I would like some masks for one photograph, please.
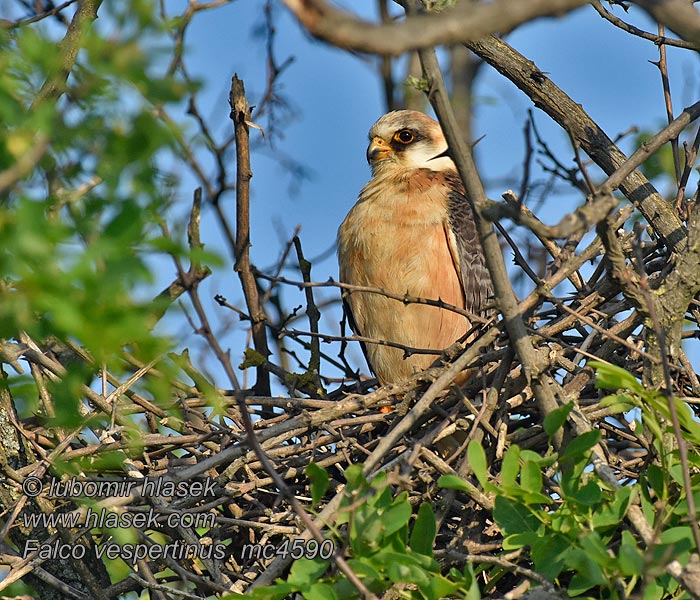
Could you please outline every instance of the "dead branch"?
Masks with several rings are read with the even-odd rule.
[[[397,55],[410,50],[422,49],[441,44],[453,44],[478,39],[495,32],[506,33],[523,23],[542,16],[559,16],[584,4],[584,0],[530,0],[526,2],[515,0],[497,0],[487,3],[463,3],[439,13],[410,16],[402,23],[374,24],[331,6],[323,0],[284,0],[285,4],[301,23],[312,35],[337,47],[382,55]]]

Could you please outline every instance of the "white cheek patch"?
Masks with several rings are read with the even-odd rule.
[[[419,143],[404,150],[405,164],[406,167],[415,168],[426,168],[434,171],[455,170],[455,166],[451,158],[444,156],[436,157],[443,153],[446,149],[436,149],[432,145],[424,143]]]

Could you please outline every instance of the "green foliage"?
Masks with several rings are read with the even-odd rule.
[[[436,520],[430,503],[421,504],[415,517],[406,492],[394,493],[385,473],[379,473],[369,482],[362,473],[362,465],[356,464],[346,470],[347,487],[335,522],[337,534],[336,547],[343,548],[349,566],[367,588],[378,595],[395,586],[403,588],[402,597],[425,600],[438,600],[442,598],[479,598],[478,588],[475,582],[473,572],[468,564],[461,572],[453,568],[446,576],[432,555],[436,531]],[[231,595],[226,598],[241,598],[250,597],[268,600],[285,598],[289,594],[297,593],[309,600],[359,598],[359,593],[344,575],[329,560],[300,558],[293,563],[286,580],[279,580],[271,587],[255,589],[250,595]],[[324,470],[314,465],[307,470],[312,478],[312,491],[321,489],[328,476],[323,477]]]
[[[193,87],[168,70],[172,42],[158,14],[159,6],[149,0],[101,3],[98,21],[85,17],[85,28],[72,33],[52,18],[15,27],[0,26],[0,344],[36,352],[32,376],[18,375],[3,364],[0,383],[9,391],[20,421],[30,417],[43,425],[49,438],[79,446],[113,426],[118,430],[116,447],[67,459],[61,449],[51,459],[47,469],[53,477],[123,473],[125,462],[144,455],[144,431],[167,434],[182,426],[179,406],[173,410],[173,385],[182,373],[195,373],[185,355],[167,355],[172,343],[157,327],[171,299],[158,299],[162,282],[155,279],[156,266],[172,265],[168,283],[177,275],[172,259],[212,261],[211,255],[185,247],[182,236],[171,235],[161,224],[175,197],[179,173],[164,170],[181,154],[182,131],[164,113],[182,102]],[[122,410],[120,402],[127,394],[138,394],[141,402],[168,408],[146,428],[142,416]],[[86,399],[102,371],[111,375],[100,410],[88,410]],[[97,535],[124,543],[137,541],[135,530],[105,529]],[[128,576],[129,568],[121,561],[109,561],[107,567],[115,581]],[[111,392],[146,364],[154,370],[137,376],[116,394]],[[4,589],[8,595],[32,594],[17,582]],[[88,3],[79,2],[62,13],[67,22]],[[218,395],[209,384],[205,395],[213,408]],[[45,359],[45,372],[35,365]],[[22,453],[23,459],[31,460],[31,452]],[[17,369],[20,361],[7,360]],[[203,377],[196,382],[206,388]]]
[[[313,462],[306,467],[306,474],[308,475],[311,482],[312,504],[315,507],[324,496],[329,486],[329,477],[327,471]]]
[[[652,461],[639,479],[624,486],[611,487],[597,476],[592,468],[591,449],[601,440],[600,432],[592,431],[576,437],[567,444],[561,454],[544,457],[511,445],[503,457],[498,485],[490,479],[483,450],[473,441],[469,451],[472,467],[484,490],[496,494],[493,515],[503,535],[503,551],[528,551],[536,572],[565,588],[572,597],[586,594],[590,597],[620,598],[633,593],[642,593],[644,598],[684,597],[676,581],[667,575],[664,567],[673,558],[685,565],[694,549],[693,536],[687,521],[687,506],[677,451],[664,451],[663,436],[670,433],[668,404],[658,392],[645,389],[631,374],[620,368],[605,363],[591,362],[597,370],[597,387],[617,390],[600,403],[620,413],[636,409],[652,435],[653,445],[661,457],[664,468]],[[645,546],[626,518],[632,504],[640,505],[650,529],[659,533],[652,547]],[[697,435],[699,426],[686,404],[675,400],[682,425],[685,441],[697,450],[700,439]],[[562,426],[573,405],[567,405],[552,413],[545,421],[545,431],[551,436]],[[543,469],[548,477],[558,483],[556,496],[542,494]],[[700,480],[694,476],[692,494],[700,496]]]
[[[502,484],[498,488],[493,515],[504,536],[503,549],[508,552],[528,547],[536,571],[548,578],[561,584],[568,581],[569,595],[576,596],[594,587],[604,594],[616,594],[618,579],[625,574],[638,579],[642,574],[642,569],[629,573],[633,556],[642,555],[633,536],[626,538],[624,554],[620,555],[619,532],[633,493],[631,486],[608,491],[603,489],[599,480],[589,469],[591,446],[600,439],[597,431],[572,440],[556,464],[566,461],[567,469],[557,468],[553,474],[559,481],[560,498],[542,495],[542,457],[514,446],[510,447],[504,456],[501,474]]]
[[[556,409],[546,416],[543,422],[543,426],[544,430],[551,438],[557,430],[559,430],[564,424],[574,406],[572,402]]]
[[[98,23],[86,28],[76,46],[77,60],[65,85],[61,79],[66,57],[59,51],[49,27],[23,27],[0,31],[0,173],[7,176],[0,191],[0,339],[19,339],[23,334],[40,343],[50,338],[82,347],[99,364],[118,374],[125,347],[139,360],[148,361],[163,355],[171,342],[153,331],[166,306],[153,299],[153,256],[188,255],[187,250],[171,239],[165,251],[159,217],[170,204],[176,179],[159,167],[165,157],[178,152],[176,126],[158,115],[164,105],[181,100],[188,87],[166,72],[157,48],[167,39],[151,2],[135,1],[104,4]],[[61,407],[58,425],[76,425],[80,418],[77,408],[80,386],[91,380],[83,367],[68,364],[69,375],[52,391]],[[32,404],[37,392],[15,399]],[[55,91],[45,93],[54,81]]]
[[[413,76],[408,76],[405,81],[404,85],[409,88],[416,89],[414,90],[425,92],[429,91],[429,86],[427,80],[424,78],[420,78]]]
[[[470,466],[483,491],[494,499],[492,516],[501,533],[503,554],[519,553],[530,561],[529,568],[575,597],[621,598],[633,595],[651,600],[686,597],[676,580],[666,573],[665,566],[674,558],[684,565],[695,550],[677,451],[667,452],[661,463],[652,460],[639,479],[622,486],[601,480],[593,469],[592,449],[601,442],[601,433],[595,429],[571,439],[559,454],[551,450],[545,457],[512,444],[498,465],[491,464],[482,445],[473,440],[467,450]],[[368,481],[358,464],[346,470],[347,487],[334,523],[335,538],[349,566],[369,589],[379,595],[400,583],[405,598],[479,598],[481,593],[471,564],[443,573],[432,552],[438,526],[431,505],[423,502],[415,513],[405,492],[396,492],[383,471]],[[663,452],[663,436],[669,433],[668,408],[658,392],[647,390],[625,370],[603,363],[590,363],[597,368],[597,387],[616,390],[601,403],[619,413],[635,409],[652,434],[654,447]],[[359,594],[330,560],[295,560],[288,577],[263,590],[255,590],[252,597],[270,599],[296,593],[305,598],[355,598]],[[640,506],[649,529],[658,532],[653,544],[647,547],[627,518],[632,505]],[[685,440],[697,450],[699,426],[684,403],[677,402]],[[308,467],[314,506],[327,490],[327,473],[315,464]],[[543,427],[551,439],[575,408],[572,402],[549,415]],[[471,493],[472,486],[455,475],[443,475],[437,484],[442,488]],[[505,563],[477,565],[476,572],[488,572],[487,580],[496,581],[510,570]],[[700,501],[700,478],[693,476],[695,502]],[[501,467],[494,478],[494,467]]]

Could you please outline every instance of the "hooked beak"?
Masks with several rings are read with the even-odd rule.
[[[379,137],[374,137],[371,141],[367,149],[366,155],[368,163],[372,163],[377,160],[385,158],[392,150],[391,146]]]

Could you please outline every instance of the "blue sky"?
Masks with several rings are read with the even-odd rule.
[[[336,230],[370,174],[364,157],[369,127],[385,110],[373,58],[357,57],[310,39],[286,10],[277,5],[275,50],[279,63],[291,55],[295,60],[279,80],[279,91],[291,104],[294,116],[285,123],[280,137],[252,156],[252,258],[260,268],[273,264],[296,226],[301,226],[301,238],[307,258],[317,256],[333,247]],[[611,137],[635,127],[654,132],[665,125],[665,110],[658,69],[647,61],[659,59],[655,44],[626,34],[600,18],[589,5],[564,18],[539,20],[510,34],[506,40],[527,57],[588,111]],[[227,99],[231,76],[235,72],[244,79],[250,104],[258,102],[266,81],[264,44],[251,33],[262,20],[261,2],[238,2],[197,15],[187,35],[189,71],[205,82],[200,97],[201,112],[220,125],[220,136],[230,133]],[[520,173],[524,153],[523,125],[532,103],[508,81],[486,66],[479,75],[473,137],[485,136],[477,147],[477,160],[490,197],[497,199],[506,188],[504,180]],[[671,48],[667,49],[675,114],[697,97],[699,65],[695,54]],[[544,114],[535,109],[536,126],[565,165],[573,167],[573,153],[565,133]],[[553,223],[583,200],[579,195],[566,192],[553,195],[538,215],[546,222]],[[220,293],[236,303],[242,298],[237,282],[227,268],[220,271],[203,286],[205,296]],[[292,156],[312,173],[296,190],[290,190],[291,177],[274,158],[275,152]],[[313,264],[313,278],[319,281],[338,276],[334,254]],[[222,248],[214,219],[204,218],[203,239],[213,248]],[[224,338],[235,354],[242,346],[241,327],[234,319]],[[618,14],[651,32],[656,28],[641,14],[624,15],[617,7]],[[289,307],[303,303],[303,298],[293,288],[284,291]],[[338,311],[332,311],[324,326],[329,333],[337,333]],[[353,9],[372,17],[374,2],[356,2]],[[189,201],[191,184],[186,176],[183,183],[183,202]],[[632,139],[622,140],[622,149],[630,153]],[[226,201],[233,217],[235,200],[231,194]],[[536,168],[532,181],[543,181],[542,171]],[[366,369],[357,348],[352,355]],[[331,297],[338,295],[333,289],[318,296]],[[212,304],[212,311],[222,312]]]
[[[280,2],[273,3],[276,29],[275,52],[279,63],[292,56],[294,60],[279,79],[276,91],[288,101],[292,111],[280,114],[280,127],[272,140],[250,130],[257,149],[252,158],[251,253],[253,263],[262,268],[273,266],[297,225],[307,258],[326,257],[313,262],[313,278],[319,282],[338,275],[334,249],[336,230],[370,175],[365,156],[368,128],[385,111],[375,58],[353,55],[309,38]],[[666,118],[659,71],[649,61],[658,59],[658,48],[651,42],[624,33],[602,19],[589,5],[559,19],[542,19],[518,29],[507,37],[508,42],[533,62],[576,101],[613,137],[632,128],[653,132],[664,126]],[[186,62],[190,75],[203,83],[198,97],[199,109],[220,141],[232,134],[227,95],[234,72],[244,79],[250,104],[258,104],[267,83],[265,41],[253,33],[263,22],[263,2],[239,0],[196,15],[186,34]],[[483,138],[476,147],[477,162],[489,196],[497,200],[508,187],[517,189],[524,153],[523,126],[532,104],[519,90],[489,67],[483,67],[477,80],[473,136]],[[201,237],[209,249],[219,252],[227,263],[202,285],[201,291],[210,314],[215,316],[223,346],[231,348],[234,365],[246,344],[245,324],[213,302],[214,294],[222,294],[232,303],[242,305],[242,294],[212,211],[204,209]],[[700,67],[696,53],[667,48],[675,114],[698,98]],[[583,201],[582,196],[560,185],[543,206],[536,205],[536,194],[548,177],[535,165],[531,180],[533,196],[527,200],[544,222],[553,223]],[[190,346],[198,362],[222,385],[228,385],[214,362],[186,322],[172,310],[164,326],[176,337],[176,347]],[[558,158],[567,166],[573,166],[573,153],[567,135],[543,113],[534,108],[537,127]],[[178,164],[182,179],[175,214],[186,215],[197,180]],[[615,13],[645,30],[655,32],[656,26],[634,7],[627,15],[617,6]],[[343,1],[342,5],[375,20],[375,0]],[[310,175],[298,183],[281,164],[283,156],[293,157]],[[169,262],[156,264],[157,290],[173,280],[174,270]],[[324,312],[323,331],[337,335],[340,311],[333,309]],[[286,307],[304,305],[303,295],[294,288],[283,288]],[[197,126],[184,109],[171,111],[172,118],[187,124],[193,135]],[[179,14],[188,6],[186,0],[170,0],[164,3],[171,17]],[[221,200],[234,223],[235,197],[232,193]],[[337,289],[317,290],[318,301],[338,298]],[[352,359],[367,372],[359,348],[352,348]],[[631,136],[619,143],[625,152],[633,150]],[[212,173],[215,168],[205,152],[198,155]],[[2,14],[13,4],[0,0]],[[298,280],[298,272],[289,269],[285,275]],[[308,329],[303,320],[295,326]],[[332,354],[338,350],[323,346]],[[528,290],[516,289],[521,296]]]

